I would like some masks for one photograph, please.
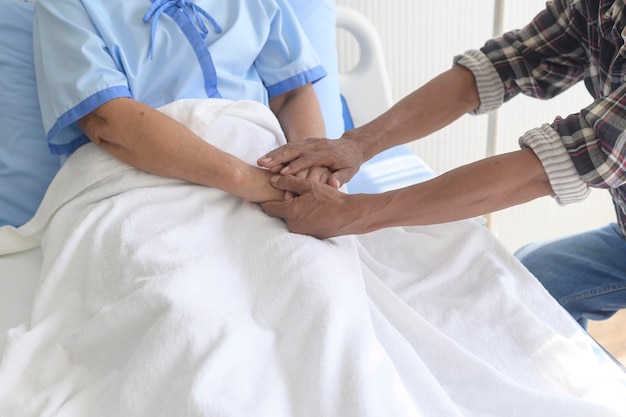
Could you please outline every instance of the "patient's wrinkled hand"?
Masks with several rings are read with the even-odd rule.
[[[293,175],[302,179],[306,179],[317,183],[326,184],[332,173],[327,167],[316,166],[306,169],[304,169]],[[296,197],[296,194],[290,191],[285,191],[285,199],[290,199]]]
[[[287,175],[298,175],[301,171],[315,167],[327,167],[330,173],[326,181],[330,185],[338,188],[349,180],[358,171],[363,159],[362,153],[355,140],[344,137],[336,140],[328,139],[320,139],[312,138],[302,142],[286,144],[268,153],[257,161],[258,165],[267,168],[272,172]]]
[[[275,175],[268,170],[251,167],[253,170],[253,177],[249,180],[247,188],[248,189],[247,200],[260,203],[271,202],[280,202],[294,198],[298,195],[291,191],[285,190],[281,190],[272,185],[271,180]],[[331,172],[327,167],[312,167],[301,171],[294,176],[303,179],[322,184],[326,184]]]
[[[322,183],[326,183],[332,172],[331,172],[329,168],[320,166],[315,166],[304,170],[303,170],[296,174],[295,175],[301,178],[304,178],[316,182]]]

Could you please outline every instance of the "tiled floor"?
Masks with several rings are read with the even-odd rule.
[[[607,350],[624,365],[626,366],[626,310],[622,310],[609,319],[604,321],[590,322],[588,326],[588,332]]]

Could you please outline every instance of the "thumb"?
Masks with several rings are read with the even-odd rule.
[[[291,175],[281,175],[277,176],[273,176],[270,181],[273,187],[283,191],[292,192],[299,195],[303,194],[310,191],[311,189],[310,181]]]
[[[353,175],[350,171],[346,169],[342,169],[334,172],[328,177],[327,183],[337,189],[342,185],[346,183],[351,179]]]
[[[272,201],[269,201],[261,203],[261,207],[264,212],[270,216],[274,217],[283,218],[285,215],[287,207],[285,207],[285,202]]]

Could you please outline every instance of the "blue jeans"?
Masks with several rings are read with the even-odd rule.
[[[608,318],[621,309],[626,308],[626,242],[620,233],[616,224],[612,223],[602,228],[559,239],[525,245],[514,254],[538,279],[549,292],[582,326],[586,327],[588,319],[599,320]]]

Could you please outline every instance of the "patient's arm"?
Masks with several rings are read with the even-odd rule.
[[[311,84],[307,84],[283,94],[270,99],[269,106],[278,119],[288,142],[293,143],[305,140],[308,138],[325,136],[325,128],[319,103],[315,92]]]
[[[295,143],[302,142],[310,138],[322,138],[326,135],[324,123],[318,99],[313,87],[310,83],[286,93],[270,99],[270,108],[277,117],[285,134],[286,138],[289,143]],[[318,166],[306,169],[296,174],[300,177],[320,182],[326,182],[331,172],[325,167]]]
[[[147,105],[129,98],[118,98],[104,104],[77,122],[89,139],[119,159],[141,170],[161,176],[180,179],[199,184],[218,188],[253,202],[283,199],[284,193],[272,187],[268,182],[271,174],[267,171],[250,165],[239,159],[207,143],[180,123]]]

